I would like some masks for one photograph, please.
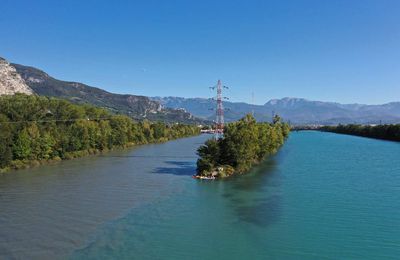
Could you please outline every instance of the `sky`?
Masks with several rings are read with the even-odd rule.
[[[314,100],[356,103],[377,104],[400,100],[400,0],[296,0],[256,1],[180,0],[106,1],[2,0],[0,7],[0,55],[11,62],[38,67],[57,79],[80,82],[113,92],[152,96],[210,97],[214,94],[209,88],[219,79],[230,88],[225,94],[232,101],[262,104],[273,98],[298,97]]]

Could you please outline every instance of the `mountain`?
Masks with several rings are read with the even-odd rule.
[[[4,59],[0,57],[0,95],[12,95],[16,93],[33,94],[33,90],[29,87],[21,77],[16,71],[16,69],[12,66]]]
[[[279,114],[284,120],[289,121],[294,124],[325,124],[329,125],[343,123],[341,124],[354,123],[368,124],[379,123],[400,123],[400,102],[394,102],[381,105],[347,104],[343,104],[332,102],[311,101],[301,98],[287,98],[273,99],[267,102],[263,105],[254,105],[245,103],[231,102],[224,102],[224,107],[228,109],[225,112],[225,121],[231,121],[236,120],[242,117],[247,113],[253,113],[257,120],[264,121],[270,121],[273,113]],[[159,102],[167,107],[184,109],[196,116],[212,120],[215,116],[215,111],[209,109],[215,107],[215,101],[209,99],[199,98],[163,97],[155,97],[151,99]]]
[[[189,113],[181,109],[174,109],[162,106],[159,102],[151,100],[147,97],[127,94],[117,94],[108,92],[102,89],[75,82],[64,81],[53,78],[43,71],[36,68],[18,64],[8,63],[5,59],[0,59],[0,94],[12,94],[19,92],[29,94],[35,93],[39,95],[66,99],[74,103],[83,104],[91,104],[97,106],[106,108],[115,113],[125,114],[137,120],[147,119],[155,121],[191,123],[204,123],[204,120],[196,118]]]
[[[76,82],[71,82],[59,80],[36,68],[17,64],[11,64],[0,57],[0,94],[12,94],[19,93],[34,94],[67,99],[75,103],[86,103],[106,108],[115,113],[122,113],[138,120],[145,119],[169,122],[198,123],[206,123],[215,118],[215,110],[209,110],[215,108],[215,101],[210,99],[198,98],[164,97],[157,97],[149,98],[144,96],[115,94],[101,89]],[[400,102],[394,102],[381,105],[345,104],[330,102],[312,101],[300,98],[271,99],[263,105],[254,105],[241,102],[224,102],[225,112],[225,118],[227,122],[236,120],[248,113],[253,113],[257,120],[270,122],[272,113],[278,113],[285,121],[290,121],[294,124],[324,124],[328,125],[335,124],[359,123],[364,124],[371,123],[400,123]]]

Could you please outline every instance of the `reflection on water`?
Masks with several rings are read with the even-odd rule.
[[[232,181],[231,185],[233,190],[240,191],[248,191],[252,192],[257,191],[261,191],[265,189],[271,185],[277,185],[280,179],[279,176],[275,179],[277,172],[277,164],[276,159],[277,158],[273,157],[268,159],[263,163],[258,166],[250,173],[242,176],[238,176],[227,181]]]
[[[167,167],[157,167],[154,172],[154,173],[163,174],[169,174],[181,176],[192,176],[196,171],[196,165],[193,161],[165,161],[164,163],[168,165]]]
[[[250,173],[244,176],[240,176],[229,180],[231,188],[222,195],[230,201],[230,204],[238,218],[241,221],[259,226],[267,226],[275,221],[279,218],[280,210],[280,193],[278,192],[280,183],[281,176],[278,175],[276,158],[275,156],[268,159],[257,167]],[[271,189],[272,187],[276,188],[272,194],[268,194],[265,189]],[[251,193],[244,197],[244,193]]]
[[[249,203],[244,203],[241,205],[236,205],[235,211],[241,221],[242,221],[260,226],[266,226],[278,220],[279,216],[279,204],[280,196],[271,196],[265,199],[256,199]]]
[[[193,160],[197,159],[197,157],[193,156],[177,156],[163,155],[157,156],[159,155],[111,155],[105,157],[118,158],[161,158],[178,159],[183,159],[185,158]]]

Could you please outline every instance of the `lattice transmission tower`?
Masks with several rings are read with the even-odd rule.
[[[217,139],[219,139],[223,137],[224,127],[224,114],[223,99],[225,99],[229,100],[229,98],[222,95],[222,90],[225,89],[223,88],[228,89],[228,87],[222,85],[221,80],[218,80],[217,85],[213,87],[210,87],[210,89],[217,90],[217,94],[215,98],[212,99],[217,101],[216,102],[216,114],[215,127],[214,131],[216,140]]]

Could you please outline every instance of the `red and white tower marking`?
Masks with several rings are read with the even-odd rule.
[[[216,98],[217,106],[216,111],[215,132],[215,138],[217,139],[222,138],[224,130],[224,116],[223,99],[229,99],[227,98],[222,96],[222,89],[224,88],[228,89],[228,87],[222,85],[221,80],[218,80],[217,85],[211,88],[212,89],[217,89],[217,94]]]

